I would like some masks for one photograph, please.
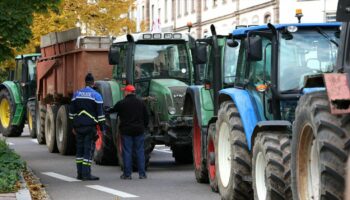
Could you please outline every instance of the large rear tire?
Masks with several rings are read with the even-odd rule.
[[[292,187],[293,197],[300,200],[315,199],[326,199],[339,200],[344,198],[346,162],[348,157],[348,150],[346,147],[350,140],[350,115],[334,115],[330,114],[328,99],[326,92],[316,92],[302,96],[299,101],[296,111],[296,117],[293,126],[292,151]]]
[[[56,131],[55,124],[57,113],[57,106],[53,105],[48,105],[45,119],[45,136],[46,144],[48,148],[49,152],[54,153],[58,152],[56,141]]]
[[[13,118],[15,113],[16,106],[14,101],[11,97],[10,92],[6,89],[2,89],[0,92],[0,131],[4,137],[17,137],[21,135],[23,131],[25,121],[23,116],[21,122],[17,125],[12,125]]]
[[[206,146],[206,138],[202,140],[203,134],[202,136],[202,131],[201,127],[198,122],[198,118],[194,110],[193,112],[193,120],[192,137],[193,159],[194,167],[195,177],[198,183],[208,183],[208,172],[206,164],[206,159],[204,155],[205,155],[203,150]]]
[[[29,131],[31,138],[36,138],[37,134],[36,127],[36,107],[35,102],[33,99],[32,101],[28,101],[27,106],[27,120]]]
[[[207,144],[207,163],[208,175],[210,186],[213,192],[218,192],[218,184],[216,176],[215,154],[215,149],[217,148],[217,144],[215,144],[215,136],[216,132],[215,127],[215,123],[211,123],[213,124],[210,124],[208,129]]]
[[[216,123],[216,129],[215,144],[217,144],[215,155],[216,176],[218,181],[218,185],[219,191],[223,200],[245,199],[253,199],[253,194],[251,182],[251,156],[248,147],[239,112],[233,102],[229,101],[225,101],[220,106],[218,113],[218,119]]]
[[[286,172],[289,172],[289,165],[284,165],[283,161],[284,159],[284,151],[288,151],[288,147],[283,146],[288,138],[288,133],[278,132],[260,132],[254,141],[253,154],[253,170],[252,168],[253,181],[254,199],[259,200],[271,199],[276,200],[292,200],[286,197],[285,192],[288,187],[284,179]]]
[[[37,133],[36,134],[37,136],[37,140],[39,144],[46,144],[45,137],[45,127],[46,109],[46,105],[42,105],[41,103],[37,101],[36,106],[36,125],[36,129]]]
[[[68,105],[61,105],[58,111],[56,119],[55,132],[56,130],[56,138],[58,151],[63,155],[72,155],[76,152],[75,145],[75,138],[72,132],[72,126],[70,121],[68,118],[68,113],[69,113],[68,109]]]

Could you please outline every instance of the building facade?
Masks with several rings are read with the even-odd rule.
[[[189,21],[192,25],[190,32],[196,38],[200,38],[210,33],[210,25],[215,24],[218,33],[223,34],[229,34],[236,26],[245,25],[258,25],[265,24],[269,22],[274,23],[297,23],[298,21],[295,15],[296,9],[301,9],[304,15],[300,21],[307,23],[312,22],[326,22],[335,21],[335,14],[338,0],[136,0],[136,13],[138,24],[143,24],[146,31],[163,31],[188,32],[188,25]]]

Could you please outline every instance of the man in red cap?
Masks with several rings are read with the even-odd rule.
[[[135,149],[137,160],[138,170],[140,179],[145,179],[147,178],[145,170],[144,142],[144,132],[148,125],[149,119],[147,109],[143,101],[137,98],[135,94],[135,87],[132,85],[127,85],[124,89],[124,99],[120,101],[112,108],[107,112],[117,112],[120,120],[120,124],[119,128],[121,133],[122,139],[122,150],[124,167],[123,172],[120,179],[131,179],[132,167],[132,153]]]

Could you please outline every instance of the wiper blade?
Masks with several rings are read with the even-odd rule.
[[[338,47],[339,47],[339,44],[333,39],[329,37],[330,36],[326,34],[320,27],[316,27],[317,32],[319,33],[327,39],[332,43]]]

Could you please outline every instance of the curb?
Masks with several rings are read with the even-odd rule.
[[[25,181],[23,176],[23,172],[21,172],[20,177],[20,181],[19,179],[21,186],[21,187],[16,193],[16,199],[19,200],[30,200],[32,199],[30,193],[30,192],[27,186],[26,181]]]

